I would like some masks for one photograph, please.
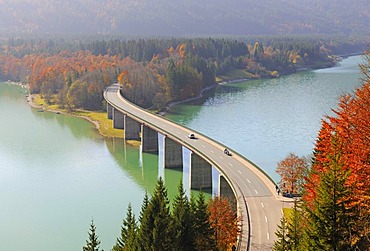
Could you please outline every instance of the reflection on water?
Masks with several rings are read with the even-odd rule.
[[[265,170],[273,179],[278,180],[278,176],[275,172],[276,164],[290,152],[294,152],[299,155],[310,155],[321,124],[321,120],[327,114],[332,114],[331,109],[336,107],[339,95],[345,92],[351,92],[360,84],[358,64],[361,60],[361,56],[356,56],[345,59],[336,67],[320,70],[301,72],[293,75],[285,76],[275,79],[246,81],[219,86],[212,95],[203,101],[202,106],[198,104],[185,104],[174,106],[167,116],[172,119],[217,140],[244,155]]]

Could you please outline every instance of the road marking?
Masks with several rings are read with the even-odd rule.
[[[224,158],[220,156],[220,159],[222,159]]]
[[[204,145],[200,145],[204,148],[206,147]]]
[[[238,171],[241,175],[242,172],[239,170]]]
[[[261,201],[261,205],[263,209],[264,207],[264,205]]]
[[[246,180],[248,181],[246,182],[251,183],[249,179]]]
[[[267,234],[267,238],[269,241],[270,237],[268,231]]]
[[[213,150],[209,151],[214,154],[214,151]]]
[[[230,166],[234,166],[230,163],[229,164]],[[238,171],[239,171],[239,170],[238,169]]]
[[[267,224],[268,219],[267,221],[267,216],[265,216],[265,220]]]
[[[258,194],[258,192],[259,191],[255,190],[255,193]]]

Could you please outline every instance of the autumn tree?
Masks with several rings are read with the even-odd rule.
[[[305,159],[297,156],[291,152],[287,157],[278,163],[276,171],[280,176],[281,178],[279,182],[280,187],[284,193],[300,193],[302,189],[302,185],[304,180],[304,175],[307,171],[307,163]]]
[[[209,220],[212,227],[214,231],[214,235],[215,243],[219,251],[223,251],[230,250],[232,246],[236,244],[237,240],[238,232],[239,232],[237,218],[236,213],[232,209],[228,199],[223,197],[219,197],[217,196],[212,199],[209,204],[208,207],[210,213]]]

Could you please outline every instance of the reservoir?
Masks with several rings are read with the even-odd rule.
[[[150,154],[141,154],[139,149],[131,146],[119,139],[105,139],[99,136],[93,126],[83,119],[46,112],[40,112],[28,106],[25,96],[25,90],[18,86],[0,82],[0,250],[16,251],[21,250],[39,251],[58,250],[81,250],[88,236],[89,225],[92,217],[97,227],[97,233],[102,243],[100,247],[105,250],[111,249],[120,233],[120,228],[129,202],[133,204],[134,213],[138,216],[143,196],[153,191],[158,175],[158,156]],[[275,170],[276,164],[290,152],[300,155],[310,154],[324,115],[331,114],[331,109],[336,107],[339,94],[346,92],[350,92],[360,85],[358,64],[361,60],[360,55],[343,60],[337,67],[313,71],[307,71],[275,79],[251,81],[222,85],[207,97],[194,103],[175,106],[169,117],[189,127],[215,139],[237,151],[264,169],[274,180],[278,180]],[[176,194],[178,183],[182,177],[182,173],[174,170],[164,170],[164,178],[171,199]]]
[[[311,71],[306,71],[274,79],[257,80],[226,84],[218,87],[215,91],[205,98],[191,103],[174,106],[168,117],[188,127],[196,130],[228,146],[243,155],[263,169],[270,176],[277,182],[279,178],[275,171],[277,163],[292,152],[299,156],[306,156],[311,155],[316,138],[321,127],[321,121],[325,115],[332,115],[332,109],[337,107],[339,96],[344,93],[351,93],[361,84],[358,64],[363,61],[361,56],[352,56],[341,61],[336,67]]]

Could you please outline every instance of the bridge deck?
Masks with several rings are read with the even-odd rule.
[[[197,139],[189,139],[187,135],[194,131],[179,125],[162,117],[150,113],[134,105],[123,98],[120,94],[118,85],[112,85],[106,89],[104,96],[107,102],[115,108],[128,115],[138,121],[180,143],[206,160],[210,163],[222,173],[232,187],[237,198],[238,204],[238,214],[242,219],[243,224],[242,229],[241,241],[239,250],[271,250],[275,237],[275,233],[281,217],[282,198],[277,195],[275,191],[275,184],[260,170],[246,159],[235,153],[231,156],[225,155],[223,145],[209,138],[195,132]],[[249,213],[250,225],[248,223],[248,215]]]

